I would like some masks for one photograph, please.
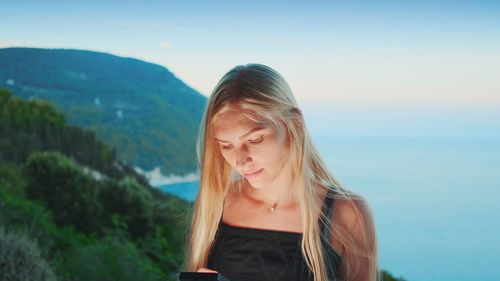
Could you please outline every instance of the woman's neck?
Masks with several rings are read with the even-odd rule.
[[[242,191],[243,196],[252,201],[258,204],[262,204],[266,208],[273,208],[277,209],[284,206],[288,206],[297,204],[297,195],[295,191],[292,175],[284,175],[278,178],[270,184],[259,188],[254,188],[245,180],[243,184]]]

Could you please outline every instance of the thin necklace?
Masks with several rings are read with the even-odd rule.
[[[274,204],[270,209],[270,210],[273,215],[275,211],[276,211],[278,203],[281,201],[279,199],[278,201],[274,203]]]

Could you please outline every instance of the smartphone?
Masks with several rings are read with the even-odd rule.
[[[191,272],[180,272],[179,277],[179,281],[227,281],[231,281],[225,277],[220,273],[211,273]]]

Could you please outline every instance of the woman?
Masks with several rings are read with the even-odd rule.
[[[200,189],[195,205],[185,271],[220,272],[233,281],[260,280],[375,280],[377,247],[373,215],[368,204],[363,198],[340,185],[327,169],[307,132],[303,116],[287,83],[276,71],[264,65],[250,64],[233,68],[218,83],[209,99],[200,129],[197,152],[201,168]]]

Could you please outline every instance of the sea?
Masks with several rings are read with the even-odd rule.
[[[314,137],[314,142],[332,173],[343,185],[365,197],[374,211],[378,244],[378,258],[379,268],[387,270],[395,277],[401,277],[408,281],[452,280],[457,281],[481,280],[486,281],[500,280],[500,140],[396,138],[368,137],[347,138],[333,137]],[[192,201],[196,198],[199,182],[189,182],[158,186],[162,190]]]

